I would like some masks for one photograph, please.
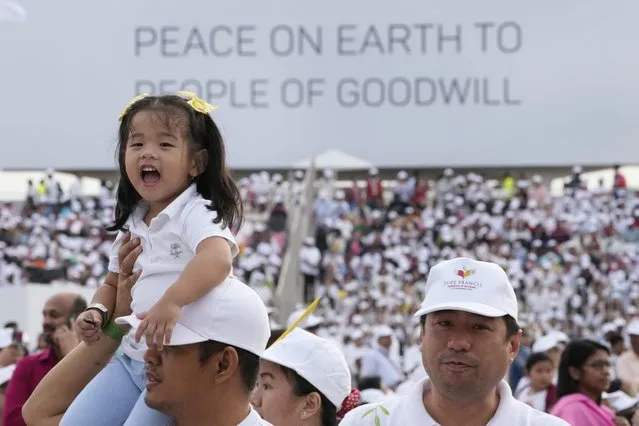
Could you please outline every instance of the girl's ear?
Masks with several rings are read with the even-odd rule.
[[[191,167],[189,174],[194,178],[198,176],[203,173],[207,166],[208,162],[208,151],[205,149],[203,149],[194,154],[192,162]]]

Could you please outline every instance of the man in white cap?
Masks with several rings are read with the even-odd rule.
[[[565,421],[541,412],[513,398],[510,387],[503,379],[510,364],[518,352],[521,332],[517,323],[518,304],[514,291],[504,270],[496,264],[463,258],[458,258],[441,262],[429,271],[424,301],[415,316],[420,317],[422,361],[429,377],[421,381],[407,394],[371,405],[365,405],[349,413],[340,426],[365,425],[390,426],[423,425],[458,426],[462,425],[521,426],[569,426]]]
[[[217,424],[245,426],[266,424],[249,405],[249,398],[257,380],[260,357],[265,349],[270,335],[269,319],[266,307],[255,292],[237,279],[230,278],[225,282],[197,301],[184,307],[172,334],[170,344],[161,351],[152,346],[147,351],[144,357],[147,369],[147,377],[145,401],[148,406],[175,418],[178,425],[205,424]],[[116,323],[137,326],[141,320],[134,315],[116,319]]]
[[[265,305],[253,290],[235,278],[230,278],[197,301],[184,307],[169,342],[161,352],[151,347],[146,353],[147,373],[145,402],[152,408],[175,418],[177,425],[225,425],[250,426],[267,425],[249,405],[249,396],[257,380],[259,361],[270,335],[268,314]],[[68,410],[70,402],[109,361],[130,325],[138,325],[141,321],[136,315],[130,315],[130,291],[139,274],[125,275],[120,273],[114,314],[115,322],[110,320],[103,329],[101,338],[91,346],[82,343],[47,375],[22,409],[29,424],[60,424],[60,417]],[[135,245],[130,241],[122,246],[119,255],[119,264],[123,270],[131,270],[140,252],[134,251]],[[101,385],[100,390],[105,401],[102,416],[109,415],[108,408],[123,390]]]
[[[631,350],[625,351],[618,357],[616,366],[618,378],[623,382],[628,384],[634,392],[639,392],[639,318],[634,318],[629,323],[626,330],[629,336],[631,345]]]
[[[370,350],[362,356],[361,360],[360,379],[379,377],[383,386],[389,389],[395,390],[398,385],[405,379],[404,373],[400,366],[392,359],[390,351],[392,344],[393,331],[388,325],[380,325],[374,328],[374,334],[377,340],[377,347]]]
[[[320,265],[322,258],[321,252],[316,246],[314,237],[306,237],[303,242],[299,255],[300,265],[300,270],[304,278],[304,299],[306,303],[311,303],[315,296],[315,285],[319,272]]]

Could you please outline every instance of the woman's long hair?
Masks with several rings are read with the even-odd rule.
[[[598,351],[605,351],[610,354],[609,348],[597,342],[590,340],[584,339],[572,341],[567,345],[562,354],[560,362],[558,374],[557,395],[557,399],[575,393],[579,393],[579,382],[571,377],[570,368],[582,369],[588,358]]]

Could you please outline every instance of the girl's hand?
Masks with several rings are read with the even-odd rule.
[[[81,339],[89,346],[97,342],[102,334],[101,329],[103,325],[102,322],[102,315],[95,309],[84,310],[77,318],[75,325]]]
[[[154,344],[156,345],[158,350],[162,350],[164,344],[169,344],[171,339],[172,332],[177,322],[181,311],[181,307],[175,303],[165,299],[161,298],[150,310],[141,314],[138,314],[138,318],[143,320],[136,332],[136,342],[140,341],[144,334],[146,338],[146,342],[149,347]]]

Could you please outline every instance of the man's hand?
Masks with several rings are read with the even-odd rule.
[[[75,328],[73,324],[71,324],[72,328],[70,330],[65,324],[57,328],[53,335],[53,339],[55,344],[59,349],[60,353],[63,357],[67,355],[80,343],[80,339],[76,333]]]
[[[133,269],[138,256],[142,253],[142,249],[139,238],[132,238],[128,231],[124,238],[118,255],[120,268],[120,273],[118,277],[118,283],[116,301],[113,318],[115,318],[131,314],[131,290],[134,284],[136,283],[142,272],[141,270],[134,271]]]

